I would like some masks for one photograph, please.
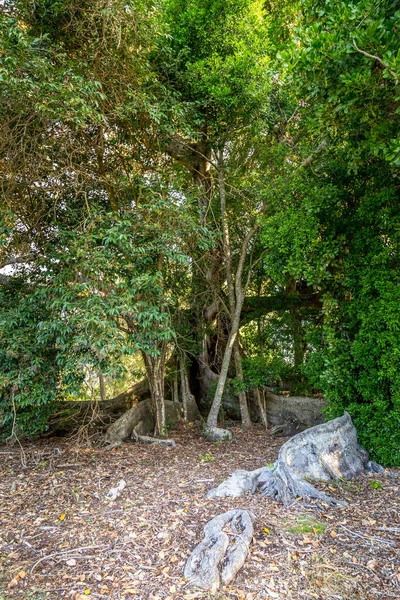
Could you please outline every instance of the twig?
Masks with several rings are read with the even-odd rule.
[[[35,563],[31,569],[31,574],[37,566],[42,562],[45,560],[56,557],[57,556],[66,555],[77,552],[78,551],[99,548],[104,548],[104,546],[100,545],[94,545],[96,546],[92,546],[80,547],[66,550],[47,555],[41,558]]]
[[[362,568],[366,570],[372,574],[380,581],[381,581],[380,577],[374,571],[368,567],[360,563],[353,563],[349,561],[346,561],[348,565],[349,565],[354,568]]]
[[[350,534],[361,539],[363,539],[371,543],[376,542],[380,542],[387,545],[391,546],[395,546],[395,543],[381,538],[375,537],[368,537],[364,535],[360,534],[349,529],[342,525],[339,526]]]
[[[378,61],[383,67],[387,69],[390,74],[394,77],[397,86],[398,81],[398,77],[394,71],[387,65],[385,64],[379,56],[373,55],[359,48],[356,43],[355,39],[353,39],[353,44],[356,50],[360,53],[367,57]]]
[[[27,467],[26,459],[26,455],[24,450],[17,435],[15,430],[16,428],[17,414],[15,402],[15,393],[17,390],[17,384],[13,384],[10,395],[12,405],[13,409],[13,419],[11,435],[8,439],[15,439],[20,447],[21,452],[20,457],[21,463],[24,469]]]

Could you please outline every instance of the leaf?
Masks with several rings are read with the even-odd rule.
[[[337,536],[337,534],[335,530],[332,530],[330,534],[331,538],[336,538]]]
[[[66,564],[69,566],[75,566],[76,564],[76,560],[74,559],[70,559],[66,561]]]
[[[59,520],[62,521],[65,519],[66,515],[64,513],[60,515]]]

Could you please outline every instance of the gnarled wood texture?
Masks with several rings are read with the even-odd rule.
[[[229,584],[243,565],[248,554],[253,534],[252,515],[246,510],[231,510],[216,517],[207,523],[204,529],[204,536],[202,542],[194,549],[185,566],[184,576],[192,585],[215,593],[220,586]]]
[[[296,499],[311,500],[319,500],[331,506],[339,505],[344,503],[316,489],[309,481],[328,481],[332,479],[341,479],[348,480],[366,471],[383,472],[383,468],[370,460],[368,454],[358,443],[356,430],[349,414],[345,412],[343,416],[303,431],[286,442],[280,449],[276,463],[272,469],[264,468],[249,472],[245,471],[235,471],[232,477],[208,493],[209,498],[225,496],[240,496],[247,492],[253,493],[257,490],[272,498],[280,500],[286,507]]]

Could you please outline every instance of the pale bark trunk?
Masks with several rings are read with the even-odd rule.
[[[217,427],[218,420],[218,416],[222,401],[222,398],[225,386],[232,354],[239,328],[240,315],[243,301],[242,300],[240,307],[238,307],[232,323],[232,327],[225,350],[222,363],[221,369],[215,394],[207,420],[208,427]]]
[[[228,290],[229,310],[231,321],[230,333],[224,354],[216,391],[207,421],[207,427],[217,427],[218,416],[221,405],[232,353],[235,347],[240,324],[240,318],[246,291],[250,282],[251,267],[244,286],[242,280],[249,242],[257,229],[257,225],[249,230],[242,244],[238,266],[234,275],[232,268],[232,257],[228,222],[226,212],[226,194],[223,167],[223,152],[220,150],[218,158],[218,175],[221,215],[226,281]],[[241,413],[244,427],[248,427],[251,423],[247,405],[247,400],[245,394],[240,399]],[[239,369],[238,377],[240,377],[241,368],[240,352],[239,361],[235,360],[235,367]]]
[[[246,393],[243,389],[239,393],[239,400],[241,415],[242,425],[244,429],[250,429],[252,425],[249,411],[248,406]],[[241,385],[243,382],[243,377],[242,360],[241,358],[238,340],[236,339],[234,346],[234,357],[236,373],[236,376]]]
[[[174,374],[173,391],[173,401],[175,402],[179,402],[179,385],[178,370],[176,369]]]
[[[263,424],[267,429],[268,425],[268,422],[265,403],[265,396],[263,391],[263,398],[261,398],[260,390],[257,387],[254,391],[259,409],[261,418]]]
[[[181,392],[182,402],[184,413],[184,420],[187,421],[188,411],[188,396],[190,393],[189,384],[185,365],[183,357],[181,358],[180,363],[181,387]]]

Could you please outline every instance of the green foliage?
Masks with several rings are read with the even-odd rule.
[[[200,454],[199,457],[202,462],[214,462],[216,458],[209,453],[204,453],[206,454]]]
[[[42,263],[37,263],[35,272],[30,270],[29,277],[35,281],[35,289],[29,289],[21,283],[18,296],[15,289],[7,287],[0,290],[0,310],[1,326],[0,349],[3,367],[1,380],[3,426],[8,433],[16,410],[18,414],[18,426],[21,433],[35,433],[43,428],[56,400],[68,396],[78,396],[86,373],[91,370],[111,375],[124,369],[123,356],[139,351],[152,355],[159,354],[162,346],[172,342],[175,337],[170,315],[178,305],[179,296],[168,287],[168,281],[174,269],[186,269],[187,258],[178,246],[180,225],[186,232],[190,222],[181,220],[174,230],[164,226],[158,217],[161,208],[165,218],[171,222],[177,207],[170,202],[164,205],[158,201],[142,205],[140,210],[119,216],[111,214],[100,215],[85,224],[79,235],[74,232],[58,231],[58,244],[50,246]],[[35,420],[31,419],[32,409],[35,413]],[[10,402],[12,392],[15,406]]]
[[[264,386],[274,386],[288,380],[292,372],[291,366],[281,356],[271,356],[267,359],[256,355],[254,358],[243,358],[243,374],[244,378],[243,383],[246,391],[252,388],[258,388]]]
[[[218,136],[234,124],[241,125],[265,103],[266,78],[259,77],[261,70],[267,68],[267,50],[270,43],[265,35],[263,3],[256,0],[232,0],[228,2],[221,0],[192,0],[188,2],[180,0],[167,0],[166,5],[166,20],[168,24],[170,37],[170,47],[161,47],[161,52],[156,59],[156,63],[164,77],[168,77],[193,119],[193,134],[206,126],[218,144]]]
[[[328,417],[332,418],[342,415],[344,409],[350,413],[357,430],[360,444],[370,452],[372,459],[386,466],[397,466],[400,461],[400,453],[399,449],[400,439],[399,429],[400,421],[400,411],[398,406],[394,405],[389,401],[378,401],[366,402],[362,399],[358,402],[338,402],[332,401],[328,409]]]
[[[312,131],[311,140],[320,136],[338,143],[345,141],[350,142],[345,152],[349,168],[355,171],[365,161],[367,156],[377,156],[399,166],[398,111],[399,90],[398,85],[400,70],[399,56],[400,42],[397,33],[400,16],[397,3],[392,1],[361,0],[329,2],[304,0],[300,3],[302,10],[295,36],[296,47],[293,52],[283,52],[281,56],[283,62],[291,65],[293,76],[300,84],[304,98],[312,98],[310,115]]]
[[[296,534],[304,534],[313,533],[316,535],[322,535],[327,527],[326,523],[313,520],[308,517],[299,517],[296,524],[293,526],[289,527],[288,532]]]
[[[371,485],[369,486],[376,490],[382,490],[383,488],[382,482],[375,480],[370,480],[369,484]]]

